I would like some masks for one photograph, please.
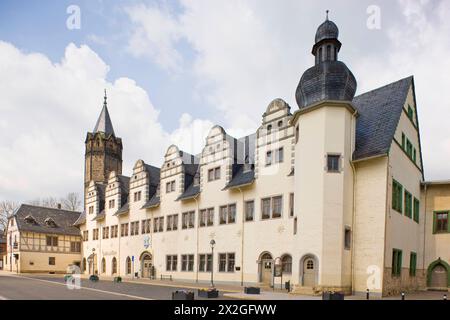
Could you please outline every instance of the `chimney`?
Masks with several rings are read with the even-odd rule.
[[[57,205],[57,209],[61,209],[61,204],[59,202]]]

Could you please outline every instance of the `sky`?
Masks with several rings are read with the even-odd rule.
[[[425,176],[426,180],[450,179],[450,106],[447,94],[450,83],[450,19],[450,1],[442,0],[329,0],[312,1],[292,0],[174,0],[146,1],[86,0],[82,1],[24,0],[1,0],[0,9],[0,200],[24,201],[51,196],[60,197],[70,192],[82,193],[84,162],[84,140],[88,131],[92,131],[102,106],[104,88],[108,95],[108,106],[115,132],[123,141],[124,175],[130,175],[137,160],[141,159],[150,164],[160,167],[166,149],[173,143],[189,153],[200,153],[210,127],[216,124],[222,125],[229,134],[238,138],[255,131],[268,104],[275,98],[282,98],[296,111],[295,91],[302,73],[314,63],[311,51],[316,29],[325,20],[325,11],[330,10],[329,17],[339,26],[342,45],[340,57],[353,72],[358,82],[357,95],[414,74],[415,79]]]

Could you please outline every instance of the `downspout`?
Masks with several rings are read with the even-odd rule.
[[[355,234],[356,204],[356,185],[357,181],[356,176],[356,169],[354,165],[352,157],[354,150],[354,139],[356,139],[356,126],[354,122],[354,118],[355,118],[357,113],[356,109],[352,116],[352,123],[351,125],[352,129],[351,148],[350,165],[352,169],[353,175],[353,179],[352,202],[352,211],[351,242],[351,288],[352,294],[354,294],[355,286],[354,258],[354,253],[355,249],[354,245],[355,241]]]
[[[424,215],[423,213],[424,219],[424,227],[423,231],[424,231],[423,250],[423,259],[422,272],[425,273],[425,261],[426,235],[426,231],[427,213],[427,185],[425,182],[424,187],[425,198],[424,201]],[[427,283],[427,279],[425,279],[426,282],[424,283]],[[419,220],[420,222],[420,217]]]
[[[244,193],[241,188],[238,188],[242,196],[242,224],[241,243],[241,286],[245,285],[244,284],[244,236],[245,216],[245,210]]]
[[[197,220],[195,224],[196,224],[196,256],[195,258],[198,262],[199,252],[199,226],[200,216],[199,203],[197,199],[197,197],[196,195],[193,199],[195,200],[197,209]],[[197,265],[196,272],[196,283],[198,283],[199,271],[199,269]],[[214,266],[215,265],[211,266],[214,267]]]

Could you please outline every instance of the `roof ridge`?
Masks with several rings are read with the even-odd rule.
[[[410,80],[410,79],[413,80],[414,78],[414,76],[412,75],[407,77],[406,77],[392,82],[382,86],[376,88],[365,92],[358,95],[354,97],[354,99],[358,98],[367,94],[371,93],[375,91],[380,90],[403,81]]]
[[[19,211],[22,206],[32,207],[36,208],[40,208],[53,210],[69,212],[70,213],[74,213],[79,214],[83,212],[79,211],[75,211],[64,209],[61,208],[61,209],[58,208],[48,207],[41,205],[35,205],[29,204],[23,203],[25,204],[21,204],[21,205],[17,211],[16,214]]]

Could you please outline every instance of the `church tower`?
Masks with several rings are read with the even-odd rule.
[[[119,176],[122,172],[122,142],[121,138],[115,136],[107,105],[106,89],[105,92],[103,107],[94,129],[93,132],[88,132],[85,142],[85,177],[84,182],[86,191],[90,181],[106,184],[110,171],[115,171]]]

